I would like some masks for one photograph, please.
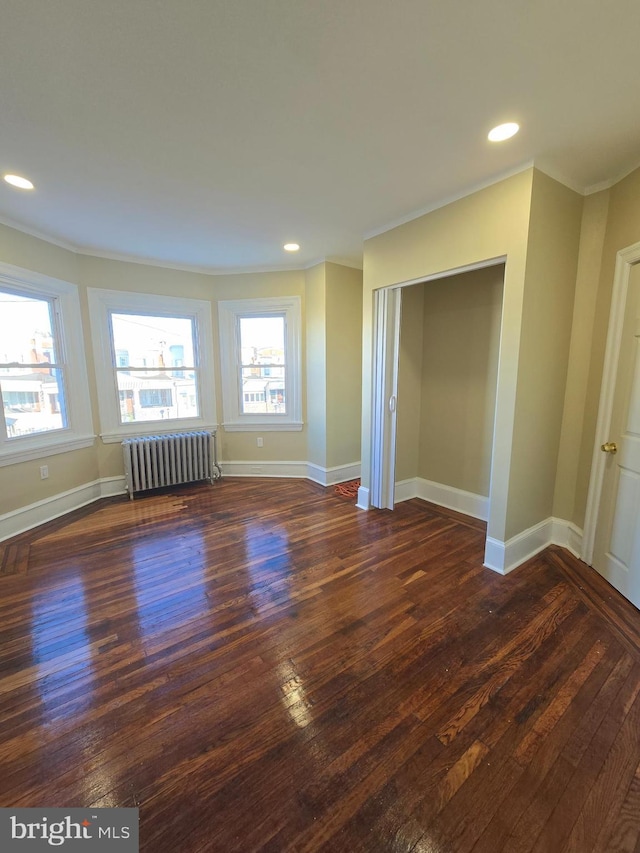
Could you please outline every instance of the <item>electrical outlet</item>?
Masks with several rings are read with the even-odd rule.
[[[256,442],[257,440],[257,447],[262,448],[264,445],[263,437],[257,437]]]
[[[41,466],[40,467],[40,476],[42,480],[47,479],[49,476],[48,465],[43,465]]]

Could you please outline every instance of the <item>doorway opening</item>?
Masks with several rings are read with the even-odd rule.
[[[417,496],[486,520],[490,519],[495,417],[498,404],[497,387],[502,330],[505,257],[501,257],[375,292],[374,353],[374,399],[372,425],[371,503],[374,507],[393,509],[396,502]]]

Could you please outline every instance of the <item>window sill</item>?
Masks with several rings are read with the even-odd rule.
[[[30,442],[28,447],[10,447],[4,446],[0,452],[0,467],[43,458],[58,454],[86,448],[93,446],[96,436],[92,435],[70,437],[66,436],[62,438],[49,436],[48,440],[44,436],[36,441]]]
[[[293,432],[302,430],[304,425],[303,422],[285,422],[263,421],[252,421],[250,422],[233,422],[223,423],[222,425],[225,432],[255,432],[286,431]]]
[[[147,421],[136,424],[132,424],[128,427],[119,431],[114,431],[100,434],[100,438],[104,444],[111,444],[120,443],[127,438],[164,435],[178,433],[197,431],[205,431],[216,432],[218,428],[218,424],[212,424],[200,423],[194,424],[176,423],[169,427],[165,425],[166,420],[161,428]]]

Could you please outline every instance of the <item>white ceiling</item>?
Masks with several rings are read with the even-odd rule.
[[[36,192],[22,193],[0,181],[0,219],[83,251],[216,271],[301,267],[323,258],[360,266],[363,238],[533,163],[581,192],[618,179],[640,163],[640,2],[633,0],[103,0],[0,0],[0,171],[24,174],[36,183]],[[496,146],[485,139],[489,128],[505,120],[517,120],[523,129],[514,139]],[[303,245],[296,257],[283,253],[282,244],[291,239]]]

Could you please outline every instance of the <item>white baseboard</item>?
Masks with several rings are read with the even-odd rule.
[[[582,531],[572,523],[561,519],[549,518],[513,537],[505,542],[490,537],[486,537],[484,566],[502,574],[508,573],[551,544],[555,544],[566,548],[579,558],[582,550]],[[482,520],[487,522],[489,514],[489,498],[417,477],[396,482],[394,500],[398,503],[416,497]]]
[[[552,543],[568,549],[577,558],[581,559],[583,531],[571,522],[560,519],[552,518],[551,520],[553,525],[552,536]]]
[[[101,498],[125,493],[125,477],[111,477],[93,481],[89,483],[44,499],[0,516],[0,541],[10,538],[89,504]]]
[[[488,521],[489,498],[422,478],[416,478],[400,481],[395,484],[394,501],[399,502],[416,497],[485,521]]]
[[[284,461],[226,461],[220,463],[224,476],[237,477],[301,478],[309,479],[324,486],[329,486],[360,477],[361,467],[360,462],[327,468],[303,461],[288,462]]]
[[[358,490],[357,498],[356,507],[362,510],[369,510],[371,505],[370,502],[370,489],[367,487],[360,486]]]
[[[353,463],[329,468],[325,468],[311,463],[307,463],[307,478],[324,486],[329,486],[359,478],[361,473],[361,462]]]
[[[485,541],[485,552],[483,565],[488,568],[501,574],[506,574],[505,567],[505,543],[488,536]]]
[[[127,492],[127,485],[125,476],[120,475],[106,478],[99,479],[100,487],[100,497],[110,497],[128,493]]]
[[[582,531],[572,523],[561,519],[549,518],[504,542],[487,536],[484,563],[486,567],[505,575],[552,543],[564,547],[579,558],[582,547]],[[103,498],[127,493],[125,476],[116,476],[97,480],[10,512],[0,516],[0,542]],[[325,476],[325,482],[310,476],[307,462],[263,462],[258,466],[251,462],[229,462],[222,465],[225,476],[252,477],[288,477],[309,478],[326,485],[357,478],[360,465],[342,466],[331,469],[321,469],[316,465],[313,474]],[[485,498],[445,486],[435,490],[431,482],[417,478],[396,483],[396,503],[416,496],[481,519],[480,510],[486,514]],[[358,490],[357,507],[363,510],[370,509],[370,489],[362,486]],[[433,499],[444,495],[446,501]]]
[[[295,461],[291,462],[277,461],[225,461],[219,463],[224,476],[235,477],[260,477],[283,478],[306,478],[308,462],[302,461]]]
[[[400,503],[418,496],[417,482],[418,478],[412,478],[400,481],[396,481],[394,488],[394,503]]]
[[[504,542],[488,537],[486,540],[484,566],[505,575],[547,547],[552,544],[567,548],[578,558],[581,552],[582,532],[576,525],[567,521],[550,517]]]

